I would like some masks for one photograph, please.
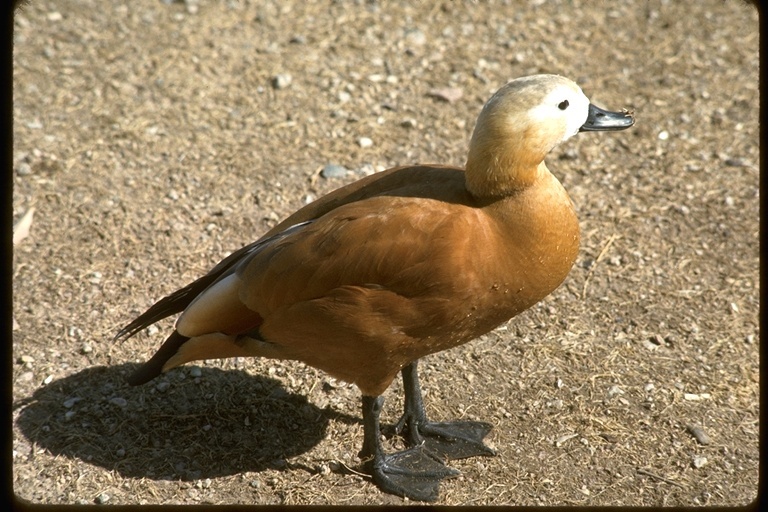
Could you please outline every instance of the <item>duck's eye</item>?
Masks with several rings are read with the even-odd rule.
[[[558,104],[558,108],[561,110],[565,110],[568,108],[569,104],[568,100],[565,100]]]

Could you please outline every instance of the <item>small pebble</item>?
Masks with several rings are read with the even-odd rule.
[[[405,128],[414,128],[418,125],[417,124],[416,120],[412,118],[408,118],[401,121],[400,125]]]
[[[121,397],[115,397],[109,400],[111,401],[109,402],[120,407],[123,407],[127,406],[127,400]]]
[[[373,140],[367,137],[362,137],[358,139],[358,143],[361,148],[369,148],[373,146]]]
[[[289,74],[279,74],[274,76],[272,80],[272,86],[276,89],[281,90],[279,89],[284,89],[291,85],[292,81],[292,76]]]
[[[711,443],[711,439],[701,426],[693,424],[685,426],[686,428],[691,435],[702,445],[708,445]]]
[[[695,456],[693,459],[693,466],[698,469],[699,468],[703,467],[708,461],[707,457],[701,456]]]
[[[669,136],[669,133],[666,131],[661,131],[658,135],[658,139],[661,140],[668,140]]]
[[[80,350],[82,354],[87,354],[92,352],[93,350],[92,346],[88,343],[86,342],[81,346],[81,350]]]
[[[29,364],[34,363],[35,359],[31,356],[27,355],[22,355],[19,359],[19,363],[25,364]]]
[[[110,500],[110,496],[106,493],[100,493],[95,499],[95,503],[98,504],[105,504]]]
[[[335,178],[346,177],[348,170],[343,166],[335,164],[327,164],[321,171],[321,176],[325,178]]]
[[[196,366],[197,367],[192,367],[189,372],[190,376],[194,378],[201,377],[202,373],[201,368]]]
[[[427,41],[426,35],[422,31],[418,29],[411,29],[406,31],[405,37],[408,43],[415,46],[423,46]]]
[[[154,387],[157,391],[162,393],[168,390],[171,384],[167,381],[161,381]]]
[[[29,163],[23,162],[19,164],[20,165],[16,168],[16,172],[18,176],[26,176],[32,174],[32,168]]]
[[[442,88],[432,89],[427,95],[440,100],[445,101],[449,103],[453,103],[459,100],[463,95],[463,90],[459,88],[446,87]]]
[[[199,0],[185,0],[186,9],[189,14],[193,14],[193,15],[197,13],[199,9]]]
[[[73,397],[64,401],[63,404],[65,408],[71,408],[78,402],[82,400],[81,398],[77,397]]]

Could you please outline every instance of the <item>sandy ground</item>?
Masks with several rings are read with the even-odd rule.
[[[34,209],[28,234],[15,245],[13,264],[13,484],[16,497],[33,503],[400,504],[404,499],[383,494],[360,471],[357,455],[362,439],[358,391],[298,363],[255,360],[212,361],[175,370],[150,385],[129,389],[122,380],[161,343],[173,322],[168,320],[120,345],[110,341],[116,330],[157,299],[185,284],[306,202],[365,174],[398,164],[435,162],[462,165],[476,114],[491,93],[512,77],[545,72],[569,76],[602,107],[635,109],[638,124],[627,132],[579,135],[554,151],[547,160],[578,208],[583,235],[581,255],[565,284],[536,307],[469,345],[426,358],[422,373],[428,411],[434,419],[470,418],[491,422],[497,457],[451,462],[463,475],[443,483],[438,504],[743,505],[757,498],[759,413],[759,233],[758,16],[743,1],[466,1],[416,2],[338,1],[34,1],[17,13],[14,26],[14,223]],[[394,422],[402,405],[399,380],[388,393],[384,421]],[[319,171],[329,163],[346,167],[339,177],[323,177]]]

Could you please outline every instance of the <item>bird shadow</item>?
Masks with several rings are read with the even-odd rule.
[[[190,377],[188,372],[174,370],[145,386],[129,387],[124,382],[125,376],[134,370],[138,365],[125,365],[92,367],[48,384],[38,390],[30,397],[16,401],[12,407],[18,411],[16,425],[32,445],[31,456],[41,447],[52,454],[80,460],[115,471],[126,477],[147,478],[159,480],[191,480],[238,474],[244,472],[286,468],[286,459],[307,452],[325,437],[330,418],[354,424],[359,419],[312,405],[304,396],[286,391],[278,380],[237,370],[201,368],[198,376]]]

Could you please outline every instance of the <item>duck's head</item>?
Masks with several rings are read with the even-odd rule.
[[[503,196],[511,194],[532,184],[542,172],[546,171],[543,162],[546,155],[555,147],[580,131],[612,131],[625,129],[635,124],[631,113],[606,111],[592,105],[577,84],[566,78],[555,75],[533,75],[512,80],[496,92],[485,105],[478,118],[470,144],[466,170],[467,189],[477,197]]]

